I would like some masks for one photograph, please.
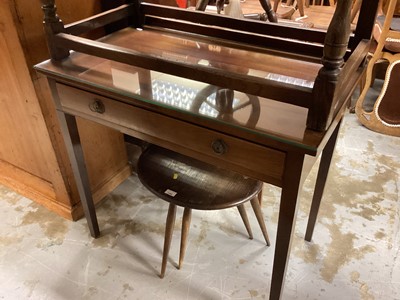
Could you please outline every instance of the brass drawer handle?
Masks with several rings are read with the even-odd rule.
[[[214,152],[215,153],[219,155],[225,154],[228,150],[228,146],[222,139],[218,139],[213,141],[211,146]]]
[[[97,99],[94,99],[96,100],[89,104],[89,107],[91,111],[102,114],[105,112],[105,107],[101,100]]]

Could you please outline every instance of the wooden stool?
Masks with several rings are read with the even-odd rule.
[[[160,278],[164,277],[175,221],[176,205],[184,207],[182,226],[180,254],[178,268],[181,268],[185,253],[187,237],[190,225],[192,209],[207,210],[212,210],[237,207],[244,223],[250,239],[252,239],[252,233],[243,203],[250,201],[268,247],[270,244],[259,201],[262,189],[262,182],[249,178],[233,172],[216,167],[166,149],[151,145],[141,155],[138,160],[137,169],[138,176],[143,185],[156,195],[170,203],[166,223],[161,273]]]

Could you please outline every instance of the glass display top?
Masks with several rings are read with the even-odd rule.
[[[38,70],[116,93],[159,106],[199,116],[217,122],[221,122],[241,130],[267,136],[279,141],[295,144],[303,148],[316,149],[323,136],[314,132],[310,135],[306,129],[308,108],[301,107],[257,96],[253,94],[248,94],[160,72],[145,69],[76,52],[72,52],[68,58],[60,62],[49,61],[35,66]],[[211,43],[201,39],[192,39],[169,33],[161,33],[155,30],[139,30],[132,28],[126,28],[104,38],[100,41],[164,59],[202,65],[228,72],[237,72],[310,90],[310,94],[321,64],[308,61],[303,61],[264,52],[227,46],[217,42]]]

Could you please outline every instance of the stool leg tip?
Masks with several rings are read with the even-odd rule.
[[[177,266],[177,268],[179,271],[182,267],[183,263],[184,262],[180,260]]]

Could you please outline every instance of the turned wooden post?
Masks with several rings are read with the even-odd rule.
[[[259,0],[260,3],[265,12],[267,17],[270,22],[274,22],[274,23],[278,22],[277,16],[271,5],[270,0]],[[276,2],[278,1],[276,0],[275,0]]]
[[[327,129],[332,120],[335,108],[335,94],[341,92],[336,90],[340,68],[343,64],[344,60],[343,58],[347,49],[350,33],[350,17],[352,0],[337,0],[336,9],[326,35],[324,45],[322,61],[323,66],[320,70],[314,84],[312,104],[308,114],[307,127],[314,130],[323,131]]]
[[[65,58],[69,56],[69,50],[67,49],[57,47],[54,42],[54,35],[63,32],[65,32],[64,25],[57,15],[56,10],[55,0],[41,0],[42,6],[41,6],[44,13],[44,17],[43,21],[46,37],[47,43],[51,58],[55,60],[60,60]]]

